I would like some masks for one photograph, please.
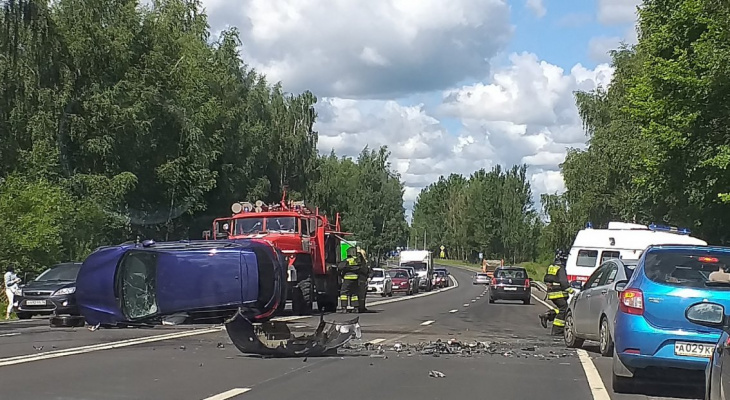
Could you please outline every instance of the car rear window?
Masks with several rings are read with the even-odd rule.
[[[379,278],[384,276],[383,271],[381,270],[373,270],[373,277],[375,277]]]
[[[646,255],[644,270],[647,277],[654,282],[679,287],[706,288],[710,273],[717,271],[729,272],[730,260],[730,254],[717,251],[653,251]],[[712,289],[729,290],[730,286],[711,286]]]
[[[524,279],[528,276],[527,275],[526,271],[522,269],[502,269],[497,271],[497,278],[507,278],[520,279]]]
[[[407,272],[402,270],[399,270],[395,271],[391,271],[390,274],[392,278],[401,278],[405,279],[410,277],[409,276]]]

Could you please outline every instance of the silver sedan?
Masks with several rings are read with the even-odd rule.
[[[579,292],[570,299],[566,316],[566,327],[564,331],[564,337],[566,345],[574,348],[582,346],[585,340],[595,340],[599,342],[600,351],[603,356],[611,356],[613,352],[613,325],[618,306],[618,294],[628,282],[637,264],[637,260],[630,260],[610,259],[601,264],[581,287]]]
[[[489,276],[485,273],[475,273],[473,277],[473,283],[474,285],[481,284],[489,284],[490,280]]]

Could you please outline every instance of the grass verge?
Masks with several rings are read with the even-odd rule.
[[[530,278],[534,280],[542,280],[547,270],[548,265],[535,262],[524,262],[517,265],[526,269]],[[481,265],[458,260],[440,259],[435,259],[434,263],[447,266],[461,267],[476,271],[481,271]]]

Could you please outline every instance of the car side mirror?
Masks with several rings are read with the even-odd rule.
[[[620,292],[624,291],[627,284],[628,284],[628,280],[619,280],[621,281],[617,281],[614,283],[614,287],[616,291]]]
[[[716,303],[705,302],[701,302],[688,307],[685,313],[686,318],[691,322],[699,325],[716,328],[724,328],[726,319],[725,316],[724,306]]]
[[[582,290],[583,286],[583,284],[581,281],[575,280],[571,282],[570,281],[570,286],[574,289]]]

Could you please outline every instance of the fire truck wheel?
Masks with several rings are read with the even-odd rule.
[[[313,288],[311,278],[307,278],[300,281],[294,289],[292,304],[292,309],[296,315],[306,315],[311,314],[313,299]]]

